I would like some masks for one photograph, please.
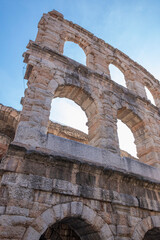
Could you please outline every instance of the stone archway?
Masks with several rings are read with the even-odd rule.
[[[145,124],[141,117],[136,113],[132,110],[125,107],[121,107],[123,108],[119,108],[117,112],[117,118],[121,120],[131,131],[133,134],[135,140],[135,144],[137,149],[137,155],[140,160],[140,161],[145,162],[145,158],[147,153],[146,152],[145,142],[146,140],[145,128]]]
[[[136,225],[131,239],[134,240],[156,240],[160,239],[160,216],[150,216],[144,219]],[[157,237],[158,235],[158,239]]]
[[[4,156],[7,151],[9,145],[11,141],[13,141],[15,134],[15,133],[20,116],[20,112],[19,112],[14,109],[10,107],[2,106],[4,105],[0,104],[0,159]]]
[[[54,228],[55,224],[59,223],[64,224],[68,226],[69,225],[70,227],[74,232],[77,236],[82,236],[83,240],[85,235],[87,240],[92,239],[114,240],[114,238],[110,229],[107,223],[99,216],[98,216],[97,212],[93,210],[89,207],[85,205],[81,202],[72,202],[70,203],[65,203],[56,205],[49,209],[45,211],[39,216],[35,219],[31,225],[27,230],[24,235],[23,240],[38,240],[43,239],[44,234],[45,234],[47,229],[52,228]],[[80,224],[82,226],[82,230],[80,226]]]
[[[56,89],[54,93],[54,98],[58,97],[62,98],[66,98],[71,100],[78,104],[85,113],[88,119],[87,125],[88,127],[88,144],[92,146],[97,147],[104,148],[103,144],[104,144],[106,136],[105,135],[103,126],[105,125],[104,120],[102,116],[103,112],[102,108],[100,106],[98,97],[95,94],[88,91],[86,89],[79,86],[76,86],[76,84],[66,84],[66,83],[62,85],[59,85]]]

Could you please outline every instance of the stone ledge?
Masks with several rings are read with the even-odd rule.
[[[160,170],[151,166],[145,164],[135,160],[128,158],[124,157],[122,158],[117,154],[110,151],[98,148],[83,144],[71,140],[65,139],[48,133],[48,137],[46,147],[47,149],[52,150],[57,153],[61,155],[61,154],[68,157],[69,158],[78,160],[94,164],[115,170],[121,172],[128,174],[134,175],[140,177],[138,178],[147,179],[152,181],[156,181],[160,182]]]
[[[116,172],[126,176],[151,183],[154,183],[159,185],[160,181],[160,170],[158,169],[140,162],[126,157],[121,158],[118,154],[110,152],[110,151],[94,147],[87,145],[71,140],[49,134],[47,144],[47,149],[36,148],[32,148],[29,146],[13,142],[10,146],[8,154],[11,155],[17,150],[19,156],[24,156],[24,154],[26,158],[32,158],[38,162],[40,161],[51,162],[53,165],[55,160],[60,161],[73,163],[80,164],[84,164],[90,168],[94,167],[98,170]],[[8,166],[4,166],[5,162],[1,164],[1,170],[6,171]]]

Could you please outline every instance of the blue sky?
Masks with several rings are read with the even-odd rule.
[[[1,51],[0,58],[0,102],[5,105],[11,106],[21,111],[20,99],[23,95],[25,86],[23,78],[24,72],[24,65],[22,55],[26,50],[26,46],[30,39],[34,40],[37,33],[37,25],[43,13],[46,13],[54,9],[61,12],[65,18],[74,22],[85,28],[96,35],[98,37],[103,39],[108,43],[124,52],[126,54],[131,58],[139,63],[152,73],[160,81],[160,0],[74,0],[0,0],[0,29],[1,33],[0,50]]]
[[[0,92],[0,102],[7,105],[20,109],[21,107],[19,103],[20,99],[24,92],[23,73],[24,62],[23,62],[22,53],[26,50],[26,46],[29,40],[34,40],[37,32],[37,25],[43,13],[46,13],[53,9],[60,11],[66,19],[70,20],[82,26],[115,47],[118,48],[150,71],[156,78],[160,79],[160,0],[84,0],[26,0],[0,0],[0,21],[1,41],[0,48],[1,52],[0,59],[0,81],[1,85]]]

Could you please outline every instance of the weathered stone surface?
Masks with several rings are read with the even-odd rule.
[[[25,77],[28,81],[28,87],[25,91],[25,96],[22,100],[23,108],[21,113],[11,108],[0,105],[0,240],[53,240],[57,239],[70,240],[156,240],[160,239],[160,169],[160,130],[159,126],[160,120],[159,110],[160,104],[160,84],[153,76],[123,53],[106,43],[78,25],[64,19],[63,15],[54,10],[44,15],[38,24],[38,32],[35,42],[30,41],[24,54],[24,60],[27,64]],[[85,112],[88,118],[88,135],[74,129],[54,123],[49,121],[51,102],[54,97],[66,97],[77,103]],[[138,155],[138,159],[134,159],[126,153],[120,153],[117,132],[117,118],[125,123],[131,130],[134,136]],[[86,55],[86,67],[73,60],[63,56],[63,48],[65,41],[72,41],[78,44],[84,51]],[[111,63],[118,67],[124,74],[127,88],[120,86],[111,79],[109,68]],[[145,88],[146,85],[154,96],[156,106],[146,99]]]

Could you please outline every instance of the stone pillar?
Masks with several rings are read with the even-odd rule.
[[[149,165],[157,167],[160,163],[160,152],[159,143],[160,145],[159,139],[156,135],[158,134],[158,128],[156,133],[155,134],[153,130],[154,126],[149,125],[149,123],[145,123],[145,127],[143,122],[139,123],[137,126],[132,128],[132,131],[134,135],[135,139],[135,143],[137,147],[137,154],[140,161],[145,163]],[[155,127],[156,129],[156,126]]]
[[[51,103],[53,95],[53,94],[48,91],[48,82],[51,80],[47,78],[47,77],[46,73],[41,71],[33,70],[30,76],[28,83],[28,88],[25,92],[25,96],[23,102],[23,108],[21,114],[20,120],[18,125],[14,141],[38,147],[43,146],[44,146],[46,137],[50,112]]]
[[[39,43],[57,52],[62,53],[62,48],[64,44],[64,42],[61,37],[62,31],[62,26],[61,21],[57,21],[57,19],[59,19],[63,21],[63,15],[60,13],[54,10],[47,14],[43,14],[43,16],[39,22],[38,27],[38,31],[35,42],[39,44]]]
[[[104,125],[104,126],[102,130],[103,142],[103,148],[110,151],[117,153],[120,155],[119,142],[118,143],[117,126],[117,110],[115,106],[114,105],[113,99],[111,98],[109,94],[105,94],[105,99],[103,99],[104,115],[104,120],[105,118]]]
[[[127,88],[132,91],[133,91],[133,93],[140,96],[140,97],[147,98],[146,93],[144,87],[144,86],[137,76],[138,75],[128,75],[128,73],[125,77]]]

